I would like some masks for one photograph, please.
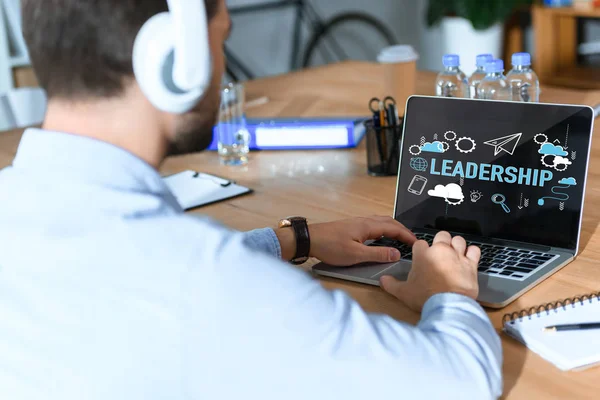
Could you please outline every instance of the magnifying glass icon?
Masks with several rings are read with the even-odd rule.
[[[507,213],[510,213],[511,211],[509,207],[505,204],[506,199],[504,195],[500,194],[494,194],[491,199],[493,203],[497,204],[502,206],[503,210]]]

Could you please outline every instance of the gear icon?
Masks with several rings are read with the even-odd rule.
[[[440,142],[442,145],[442,152],[445,152],[449,150],[450,146],[447,142]]]
[[[421,154],[421,147],[417,145],[413,145],[409,147],[409,151],[412,155],[416,156]],[[413,149],[417,148],[416,149],[416,150]]]
[[[456,149],[460,152],[465,154],[470,153],[474,151],[476,147],[476,143],[472,138],[468,137],[462,137],[456,141],[455,144]],[[471,144],[472,145],[465,147],[467,148],[461,148],[460,143],[462,142],[470,142]]]
[[[553,166],[556,171],[563,172],[567,170],[568,166],[568,164],[557,164]]]
[[[542,155],[541,160],[542,165],[548,168],[554,168],[554,160],[555,156],[546,154],[547,155]],[[546,157],[552,157],[552,162],[550,163],[548,163],[545,161]]]
[[[445,198],[446,203],[453,206],[457,206],[464,202],[464,197],[461,199],[452,199],[452,202],[449,198]]]
[[[444,134],[444,138],[449,141],[453,141],[456,140],[457,136],[457,134],[453,131],[448,131]]]
[[[542,133],[539,133],[534,136],[534,142],[539,145],[541,145],[548,142],[548,136]],[[543,138],[544,140],[542,141],[538,138]]]

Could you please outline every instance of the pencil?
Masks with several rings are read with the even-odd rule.
[[[387,129],[389,125],[386,116],[385,106],[384,102],[379,102],[379,111],[381,122],[381,129],[380,133],[382,142],[382,148],[383,154],[385,158],[381,160],[383,165],[387,165],[387,153],[388,155],[387,147],[388,149],[387,140]]]

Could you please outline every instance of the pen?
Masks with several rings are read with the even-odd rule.
[[[387,112],[387,116],[390,126],[394,126],[398,125],[396,108],[394,104],[389,104],[388,107]]]
[[[386,118],[385,104],[382,102],[380,102],[379,105],[379,113],[381,121],[381,125],[382,127],[386,127],[388,124],[388,122]]]
[[[381,121],[379,112],[378,111],[373,113],[373,126],[378,129],[379,128],[381,127]]]
[[[373,128],[375,137],[377,144],[377,148],[380,158],[381,162],[383,163],[384,156],[382,144],[380,135],[381,129],[381,117],[379,112],[374,110],[373,115]]]
[[[543,332],[549,332],[572,331],[587,330],[596,329],[600,329],[600,322],[596,323],[592,323],[570,324],[550,326],[543,328]]]
[[[388,149],[387,140],[387,131],[386,129],[389,125],[389,121],[386,120],[385,102],[380,101],[379,106],[379,110],[381,121],[381,128],[380,132],[382,143],[382,148],[383,146],[382,152],[384,156],[381,161],[382,161],[382,165],[386,165],[387,153],[387,147]]]
[[[399,123],[399,116],[396,104],[396,100],[393,97],[389,96],[383,100],[384,106],[385,107],[387,107],[386,114],[387,114],[388,122],[389,125],[398,125]]]

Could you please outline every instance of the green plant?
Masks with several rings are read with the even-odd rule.
[[[429,5],[427,11],[427,23],[430,27],[438,24],[445,16],[455,16],[464,18],[470,21],[475,30],[484,30],[489,28],[499,22],[504,22],[510,17],[517,7],[532,4],[535,0],[429,0]]]

